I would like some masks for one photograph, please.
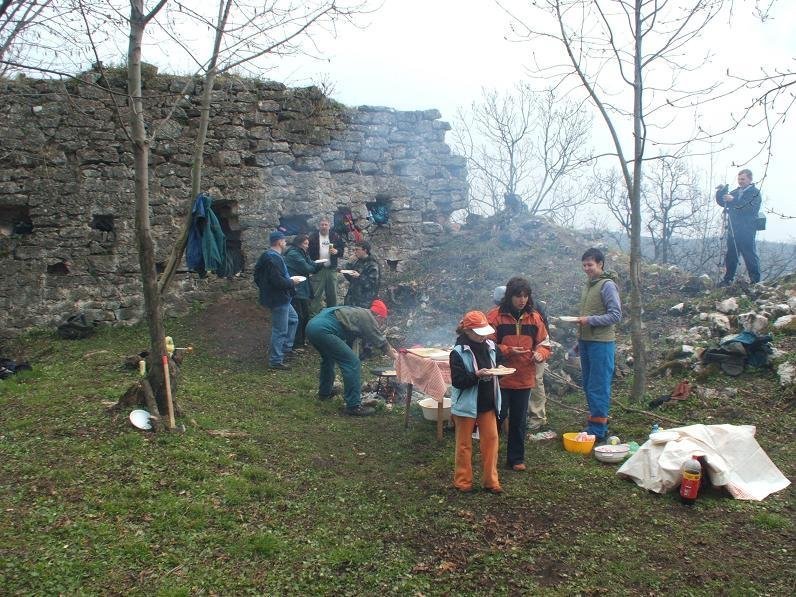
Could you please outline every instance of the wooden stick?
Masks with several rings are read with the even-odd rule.
[[[679,421],[662,415],[658,413],[655,413],[641,409],[631,407],[623,403],[618,401],[614,401],[614,405],[615,404],[623,409],[628,411],[633,412],[647,416],[654,419],[663,421],[679,426],[685,425]]]
[[[438,402],[437,413],[437,440],[440,441],[443,439],[443,407],[444,397]]]
[[[163,369],[165,381],[165,386],[167,406],[168,411],[169,429],[173,429],[176,427],[170,383],[170,378],[168,360],[168,356],[163,354],[162,359]]]
[[[411,400],[413,389],[413,383],[407,383],[406,404],[405,414],[404,427],[408,429]]]
[[[548,396],[546,400],[562,408],[574,411],[583,414],[588,414],[587,410],[577,407],[565,404],[561,402],[551,398]]]

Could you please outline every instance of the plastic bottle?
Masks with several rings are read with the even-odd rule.
[[[660,427],[658,423],[654,423],[652,426],[650,434],[658,433],[660,431]]]
[[[173,354],[175,349],[175,345],[171,336],[166,336],[165,338],[165,342],[166,350],[170,358]]]
[[[697,500],[702,474],[702,468],[697,456],[695,455],[684,463],[682,473],[682,479],[680,487],[680,494],[681,502],[686,505],[691,505]]]

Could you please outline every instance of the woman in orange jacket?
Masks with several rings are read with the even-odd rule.
[[[547,360],[551,352],[547,329],[540,314],[533,308],[532,294],[529,281],[522,277],[513,277],[508,281],[502,302],[487,314],[488,323],[495,328],[494,340],[505,361],[504,366],[517,369],[515,373],[500,378],[500,387],[503,398],[498,422],[501,429],[504,419],[509,418],[507,444],[507,466],[516,471],[526,470],[524,460],[528,405],[531,392],[536,383],[536,364]]]

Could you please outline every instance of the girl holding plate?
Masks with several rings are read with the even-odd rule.
[[[536,367],[548,359],[551,351],[547,328],[539,312],[534,309],[529,281],[522,277],[513,277],[507,282],[505,294],[500,304],[487,313],[487,319],[496,332],[493,337],[508,367],[516,369],[514,374],[500,378],[500,386],[504,397],[499,416],[499,429],[503,424],[508,417],[507,454],[507,467],[515,471],[527,470],[524,461],[528,406],[532,389],[536,383]]]
[[[482,482],[484,489],[497,494],[503,492],[499,482],[497,470],[498,444],[497,414],[500,410],[501,400],[500,388],[491,371],[496,366],[497,352],[494,342],[487,339],[495,331],[489,324],[485,315],[479,311],[470,311],[464,315],[456,330],[458,337],[449,358],[453,390],[451,392],[452,402],[451,411],[455,424],[455,460],[454,485],[459,491],[468,492],[473,491],[472,450],[472,434],[477,425],[479,433],[479,444],[483,469]]]

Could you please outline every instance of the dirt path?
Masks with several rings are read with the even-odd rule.
[[[253,301],[231,298],[224,298],[208,307],[197,316],[196,321],[195,334],[203,339],[207,345],[212,347],[218,355],[240,362],[247,363],[262,361],[265,357],[270,331],[270,312]]]

